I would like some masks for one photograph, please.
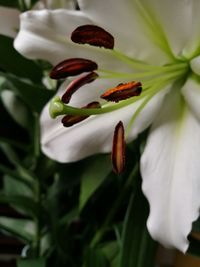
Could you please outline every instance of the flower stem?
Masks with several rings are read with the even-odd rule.
[[[41,249],[41,189],[40,180],[38,176],[37,175],[36,188],[35,199],[37,203],[38,210],[37,211],[37,216],[35,220],[36,226],[35,244],[35,255],[37,258],[40,257]]]
[[[123,200],[127,193],[127,191],[130,187],[134,187],[134,186],[136,182],[135,179],[133,182],[133,178],[138,171],[138,169],[139,167],[137,163],[129,175],[126,181],[121,190],[118,198],[114,202],[113,206],[108,215],[103,225],[99,231],[98,231],[94,237],[91,242],[91,246],[93,246],[94,247],[101,239],[106,231],[108,226],[109,226],[117,212],[119,207],[123,201]]]

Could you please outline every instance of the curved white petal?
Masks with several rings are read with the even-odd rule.
[[[159,36],[159,26],[167,38],[170,46],[175,54],[178,55],[181,51],[188,40],[189,35],[192,31],[191,26],[191,18],[192,14],[191,10],[193,1],[181,0],[174,1],[174,0],[163,1],[157,0],[124,0],[126,1],[114,0],[108,1],[104,0],[100,1],[96,0],[78,0],[81,7],[88,16],[90,18],[108,29],[116,38],[116,44],[119,49],[127,50],[129,55],[136,56],[142,59],[149,60],[151,62],[158,62],[164,60],[164,58],[161,52],[158,48],[159,45],[155,43],[155,39],[153,40],[149,34],[150,30],[155,35]],[[153,31],[151,26],[153,23]],[[129,43],[125,41],[129,39]],[[131,42],[132,47],[129,46]]]
[[[141,23],[137,9],[135,7],[134,1],[127,0],[123,2],[119,0],[115,1],[115,0],[108,1],[104,0],[100,1],[94,0],[79,0],[78,2],[81,9],[88,17],[98,25],[109,31],[113,35],[115,39],[115,48],[124,52],[131,57],[150,62],[150,63],[157,64],[155,63],[161,64],[167,60],[163,52],[156,46],[149,39],[141,24]]]
[[[14,42],[15,49],[28,58],[35,59],[43,59],[55,64],[67,58],[78,57],[82,57],[96,61],[101,68],[113,70],[123,69],[123,64],[113,57],[111,53],[108,49],[102,49],[86,45],[74,44],[70,39],[72,31],[78,26],[93,23],[80,11],[59,9],[53,11],[49,10],[31,11],[26,12],[21,15],[21,22],[20,31]]]
[[[50,118],[48,110],[48,105],[45,107],[41,115],[41,144],[43,152],[48,156],[53,159],[60,162],[70,162],[75,161],[96,153],[102,153],[111,151],[113,132],[116,125],[121,119],[126,127],[135,111],[141,103],[139,100],[138,102],[127,107],[119,110],[102,115],[93,116],[80,123],[69,128],[64,128],[60,122],[61,118],[53,120]],[[162,102],[163,98],[166,93],[166,89],[164,91],[155,96],[141,112],[138,116],[129,134],[129,141],[136,137],[138,133],[139,133],[149,126],[153,120]],[[91,98],[90,94],[86,93],[82,87],[79,94],[84,95],[84,101],[85,99],[85,94],[88,101],[97,100]],[[78,103],[80,98],[76,97],[69,103]],[[96,91],[102,86],[100,81],[96,87]]]
[[[2,34],[7,36],[14,37],[16,36],[19,25],[19,17],[20,13],[19,10],[10,8],[2,7],[0,7],[0,34]]]
[[[191,57],[191,56],[196,54],[197,51],[199,52],[197,54],[199,54],[200,48],[200,33],[199,29],[200,19],[199,13],[200,7],[200,1],[196,0],[184,0],[188,2],[188,7],[190,14],[190,20],[189,24],[190,34],[188,37],[187,43],[186,44],[183,50],[183,55],[187,57]],[[184,25],[185,28],[185,22],[183,25]]]
[[[199,214],[200,202],[199,194],[200,190],[200,166],[199,162],[200,144],[200,126],[198,122],[187,108],[179,93],[173,90],[165,102],[159,115],[152,128],[143,154],[141,160],[141,170],[143,181],[143,191],[147,198],[150,204],[150,213],[147,224],[149,230],[153,238],[168,247],[174,247],[184,252],[188,249],[188,244],[187,235],[190,233],[193,221],[196,220]]]
[[[190,109],[199,121],[200,121],[200,83],[196,80],[192,78],[191,78],[187,80],[182,89],[182,93],[184,97],[186,102],[188,105]]]
[[[151,14],[161,27],[165,36],[174,55],[177,56],[182,53],[184,46],[188,43],[188,39],[190,39],[191,34],[193,25],[192,24],[192,19],[193,13],[192,15],[193,2],[197,0],[175,0],[177,1],[171,0],[164,1],[156,0],[134,0],[135,3],[140,1],[143,5],[148,13]]]

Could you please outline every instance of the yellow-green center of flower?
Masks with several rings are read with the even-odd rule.
[[[138,7],[144,18],[144,22],[148,24],[150,37],[163,51],[169,59],[169,63],[161,66],[154,65],[129,57],[120,51],[114,50],[114,38],[110,34],[100,27],[92,25],[86,25],[78,27],[72,34],[72,41],[82,44],[89,44],[106,48],[112,57],[128,67],[129,72],[121,72],[113,70],[99,69],[96,63],[86,59],[75,58],[61,62],[52,72],[52,77],[58,76],[63,79],[63,70],[73,76],[89,70],[90,73],[82,77],[75,80],[73,85],[69,89],[67,95],[64,95],[62,99],[55,97],[52,101],[49,108],[51,117],[54,118],[61,115],[79,116],[86,117],[93,115],[100,115],[120,109],[130,105],[140,100],[140,104],[137,109],[133,114],[128,125],[128,129],[126,129],[126,133],[128,133],[135,120],[138,115],[153,97],[159,92],[176,82],[184,83],[189,75],[200,75],[200,57],[194,54],[187,58],[182,56],[175,57],[171,49],[167,39],[160,25],[154,18],[154,16],[150,16],[138,2]],[[124,95],[118,100],[114,102],[101,102],[101,108],[86,108],[88,107],[80,108],[73,107],[68,104],[72,94],[83,85],[92,81],[95,83],[95,79],[116,79],[117,83],[112,86],[118,88],[117,84],[120,79],[128,84],[140,84],[142,88],[141,94],[132,94],[126,98]],[[108,88],[100,88],[99,97],[104,91]],[[63,68],[61,72],[60,67]]]
[[[113,56],[119,59],[124,63],[128,64],[130,68],[134,69],[132,73],[116,72],[112,70],[99,69],[97,72],[99,76],[98,75],[98,79],[120,79],[128,81],[126,82],[135,81],[140,81],[142,85],[142,92],[140,95],[136,96],[123,100],[122,100],[117,103],[106,102],[102,104],[101,109],[97,108],[76,108],[69,105],[64,104],[62,100],[58,97],[55,97],[52,101],[50,105],[50,114],[52,118],[54,118],[60,115],[75,115],[84,116],[99,115],[114,111],[115,110],[120,109],[132,104],[138,100],[142,100],[141,104],[133,115],[129,124],[129,128],[133,123],[137,116],[150,100],[154,96],[160,91],[170,85],[179,80],[185,80],[191,69],[188,60],[176,59],[169,64],[162,66],[158,66],[150,65],[146,63],[130,58],[116,50],[112,50],[111,52]],[[106,88],[101,88],[104,90]],[[102,92],[100,90],[100,95]]]

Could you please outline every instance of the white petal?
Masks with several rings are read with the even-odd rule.
[[[136,58],[154,63],[162,64],[166,59],[164,53],[154,44],[149,39],[147,35],[142,26],[140,18],[134,1],[130,0],[123,1],[117,0],[113,0],[109,1],[103,0],[100,1],[96,0],[78,0],[81,10],[83,10],[88,17],[98,25],[109,31],[113,35],[115,39],[115,47],[130,56]]]
[[[16,36],[19,25],[19,17],[20,13],[19,10],[10,8],[2,7],[0,7],[0,34],[2,34],[7,36],[14,37]]]
[[[150,213],[147,224],[149,230],[153,238],[168,247],[174,247],[184,252],[188,249],[188,244],[187,235],[190,233],[193,221],[196,220],[199,214],[200,202],[199,194],[200,190],[200,166],[199,162],[200,144],[200,125],[185,105],[183,100],[174,89],[165,102],[160,113],[151,130],[141,161],[141,171],[143,179],[143,190],[150,204]]]
[[[193,0],[175,0],[177,1],[171,0],[164,1],[156,0],[140,0],[140,2],[143,2],[143,5],[149,13],[153,15],[160,25],[164,33],[175,56],[177,56],[182,53],[184,47],[188,42],[189,37],[190,39],[192,28],[192,16]],[[138,0],[134,0],[135,3]]]
[[[188,37],[187,43],[183,51],[183,55],[187,57],[193,57],[191,56],[196,54],[196,51],[198,55],[199,54],[200,44],[200,33],[199,29],[200,19],[199,13],[200,7],[200,1],[198,0],[188,0],[188,12],[190,12],[190,16],[189,17],[190,21],[188,25],[190,30],[190,34]],[[183,25],[187,27],[185,22]]]
[[[154,26],[154,35],[160,26],[168,40],[170,46],[175,54],[178,55],[181,51],[188,40],[189,35],[191,32],[192,1],[184,0],[176,0],[178,1],[170,0],[166,1],[154,0],[125,0],[127,1],[113,0],[109,1],[103,0],[100,1],[96,0],[78,0],[81,7],[92,20],[96,20],[99,24],[106,27],[116,38],[116,46],[123,50],[127,50],[129,55],[135,56],[143,59],[150,60],[150,62],[158,62],[165,59],[164,58],[159,50],[153,42],[154,42],[148,34],[152,20],[155,26],[155,20],[158,27]],[[137,8],[140,6],[149,16],[147,23],[144,23],[145,19],[144,13],[141,13],[141,8]],[[112,15],[110,12],[112,9]],[[130,40],[127,43],[126,40]]]
[[[182,89],[182,93],[184,97],[186,102],[188,105],[190,109],[199,121],[200,121],[200,83],[196,80],[192,78],[191,78],[187,80]]]
[[[200,75],[200,56],[196,56],[198,57],[194,57],[190,62],[190,65],[191,69],[195,74]]]
[[[127,126],[134,112],[141,103],[142,102],[138,102],[120,110],[97,116],[92,116],[86,120],[69,128],[64,128],[60,122],[61,118],[57,118],[56,120],[52,120],[49,115],[48,108],[48,104],[44,109],[41,115],[41,143],[43,152],[48,156],[53,159],[60,162],[70,162],[75,161],[96,153],[103,153],[111,151],[113,132],[116,125],[121,119],[126,127]],[[161,104],[166,91],[163,91],[153,98],[141,112],[137,118],[130,132],[128,141],[131,141],[139,133],[149,126],[154,118]],[[97,88],[101,87],[100,82],[97,87]],[[76,102],[75,98],[74,102]]]
[[[115,70],[120,68],[123,69],[123,64],[113,57],[108,49],[102,49],[86,45],[74,44],[70,39],[71,34],[74,29],[81,25],[93,23],[81,12],[61,9],[52,11],[51,10],[31,11],[26,12],[21,15],[21,22],[20,31],[14,42],[14,46],[20,53],[29,58],[34,59],[42,59],[47,60],[54,64],[55,64],[67,58],[78,57],[82,57],[96,61],[101,68],[112,70],[115,66]]]

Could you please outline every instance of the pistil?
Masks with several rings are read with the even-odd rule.
[[[63,117],[61,123],[62,121],[63,126],[66,127],[70,127],[88,118],[90,116],[86,116],[72,115],[67,115]],[[101,108],[101,106],[99,102],[95,101],[96,102],[92,102],[87,105],[83,107],[82,108],[82,109],[87,108],[87,109],[96,108]]]

